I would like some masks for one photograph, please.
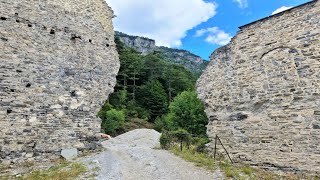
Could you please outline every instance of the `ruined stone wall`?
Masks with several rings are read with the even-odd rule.
[[[320,172],[320,1],[314,1],[281,13],[241,27],[237,35],[232,39],[230,44],[215,51],[211,57],[211,62],[197,83],[197,90],[199,97],[205,102],[207,115],[210,119],[207,132],[211,140],[210,148],[213,149],[215,135],[219,136],[234,160],[251,164],[268,166],[291,170],[307,170]]]
[[[105,0],[47,0],[45,1],[49,4],[55,5],[63,7],[65,11],[76,13],[79,15],[84,16],[89,16],[91,17],[99,23],[101,24],[105,31],[111,33],[109,34],[114,34],[113,25],[111,19],[112,19],[114,15],[112,9],[106,4]],[[40,0],[41,3],[44,0]]]
[[[96,116],[99,109],[112,91],[116,81],[116,77],[119,67],[118,55],[114,41],[114,32],[112,26],[112,11],[103,0],[89,1],[72,0],[59,2],[52,0],[0,0],[0,121],[0,162],[19,159],[47,160],[49,158],[55,158],[54,154],[59,154],[61,149],[74,147],[82,150],[95,148],[95,134],[99,132],[101,120]],[[73,4],[72,9],[65,3]]]

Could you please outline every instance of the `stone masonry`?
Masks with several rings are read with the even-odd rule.
[[[116,76],[120,65],[114,41],[114,33],[112,24],[113,12],[103,0],[0,0],[0,117],[0,163],[21,160],[47,160],[58,156],[62,148],[78,148],[78,150],[95,149],[95,134],[100,132],[101,121],[97,116],[97,112],[113,90],[116,80]]]
[[[211,56],[211,62],[197,83],[197,90],[199,98],[205,102],[209,122],[207,132],[212,141],[209,146],[213,152],[215,135],[219,136],[234,160],[238,162],[243,162],[253,165],[260,165],[285,170],[306,170],[320,173],[320,1],[315,0],[272,16],[257,21],[241,27],[238,33],[229,44],[215,51]]]

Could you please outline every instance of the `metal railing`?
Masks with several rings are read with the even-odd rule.
[[[221,139],[217,136],[219,135],[216,135],[215,140],[214,155],[214,162],[216,160],[217,148],[217,142],[219,141],[227,155],[232,164],[234,163],[225,147],[221,141]]]

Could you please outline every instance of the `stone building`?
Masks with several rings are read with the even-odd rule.
[[[114,40],[114,34],[112,22],[113,12],[103,0],[0,0],[0,117],[0,162],[4,162],[27,159],[44,160],[51,158],[56,158],[62,148],[76,148],[82,150],[95,148],[95,134],[100,132],[101,121],[97,116],[97,112],[113,90],[116,80],[116,75],[120,66]]]
[[[210,120],[206,130],[212,141],[218,135],[235,161],[245,162],[254,165],[260,165],[279,168],[285,170],[307,170],[320,172],[320,0],[315,0],[294,8],[240,27],[239,31],[229,44],[216,50],[211,56],[211,62],[197,83],[197,90],[199,98],[205,102],[207,114]],[[214,140],[210,145],[211,151],[214,146]]]

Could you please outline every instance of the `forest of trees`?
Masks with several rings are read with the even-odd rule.
[[[97,115],[102,119],[102,128],[104,132],[113,135],[117,135],[127,131],[135,127],[134,123],[146,124],[147,127],[153,128],[159,131],[183,131],[187,132],[191,135],[201,137],[206,137],[206,125],[208,121],[204,111],[203,103],[197,97],[195,91],[196,76],[191,72],[182,66],[167,62],[156,52],[148,55],[142,55],[133,49],[125,46],[117,37],[116,42],[121,65],[117,78],[117,84],[114,93],[110,95],[108,100]]]

